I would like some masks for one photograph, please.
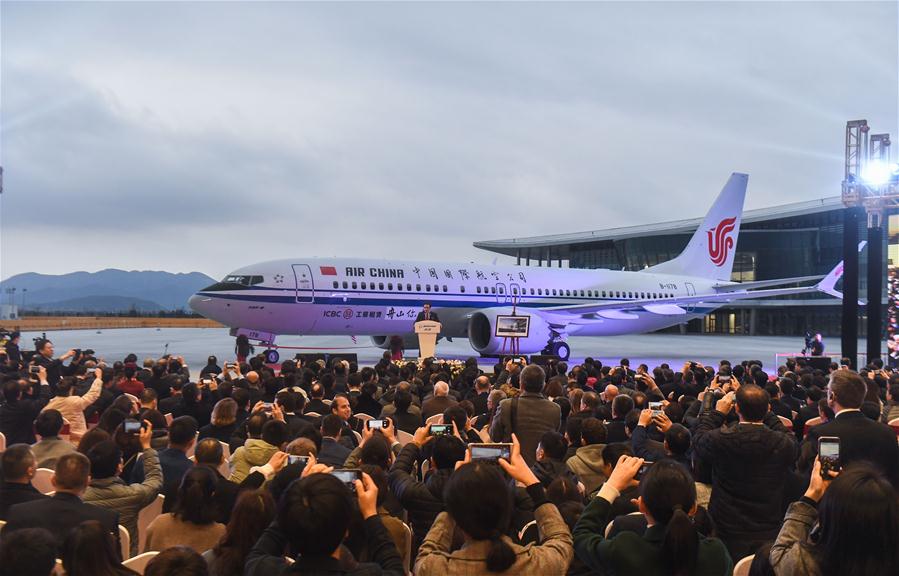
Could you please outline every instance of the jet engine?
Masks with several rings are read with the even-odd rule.
[[[485,355],[494,355],[503,353],[504,337],[496,337],[496,316],[512,315],[512,308],[491,308],[474,312],[471,316],[468,323],[468,335],[471,346],[476,351]],[[552,337],[551,330],[547,322],[540,316],[531,314],[530,319],[528,336],[519,338],[518,343],[520,354],[526,354],[538,353],[546,348]],[[511,347],[511,340],[505,340],[505,349],[508,354]],[[517,315],[522,316],[520,310]]]
[[[391,335],[385,335],[383,336],[371,336],[371,341],[374,346],[385,350],[389,349]],[[402,335],[404,344],[403,347],[407,350],[414,350],[418,349],[418,337],[414,334],[409,335]]]

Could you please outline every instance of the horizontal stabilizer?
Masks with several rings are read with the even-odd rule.
[[[725,293],[738,291],[755,289],[792,284],[799,284],[814,281],[818,281],[824,278],[824,274],[808,276],[767,280],[744,282],[715,286],[716,291],[720,293]]]
[[[647,311],[659,315],[677,315],[686,314],[686,310],[679,306],[674,304],[649,304],[642,307]]]

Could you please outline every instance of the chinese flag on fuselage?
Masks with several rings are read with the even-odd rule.
[[[335,267],[331,266],[320,266],[320,273],[323,275],[334,276],[338,275]]]

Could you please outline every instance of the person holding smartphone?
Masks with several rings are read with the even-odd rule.
[[[821,460],[816,457],[808,489],[800,500],[791,504],[784,518],[783,525],[770,552],[770,561],[776,575],[802,574],[809,576],[828,574],[852,575],[899,574],[899,549],[895,546],[899,538],[899,505],[896,490],[879,469],[866,463],[858,463],[840,472],[823,470]]]
[[[609,478],[581,515],[573,531],[574,546],[578,558],[595,571],[614,573],[620,576],[641,576],[647,574],[684,574],[708,576],[725,576],[732,573],[734,563],[723,543],[716,538],[701,537],[691,519],[697,509],[695,483],[689,471],[681,465],[671,460],[662,460],[649,467],[640,483],[638,506],[650,525],[642,536],[630,531],[623,531],[608,539],[604,537],[606,527],[612,520],[612,504],[632,483],[644,464],[644,459],[622,455]]]
[[[713,487],[708,510],[717,527],[718,533],[733,558],[740,558],[753,554],[758,547],[775,537],[781,524],[785,490],[798,452],[796,438],[769,409],[770,397],[764,389],[754,384],[746,384],[716,400],[714,409],[702,414],[694,436],[694,456],[703,470],[712,471]],[[722,427],[733,410],[740,422],[726,427]],[[764,498],[746,498],[745,494],[765,494]],[[895,435],[892,442],[896,445]]]
[[[467,452],[465,460],[450,477],[445,489],[446,511],[440,513],[419,549],[414,571],[417,576],[461,576],[496,573],[513,574],[565,574],[573,557],[571,534],[555,505],[547,500],[543,486],[523,458],[518,438],[513,433],[510,459],[500,458],[493,462],[486,460],[472,460],[472,451]],[[513,510],[513,491],[502,472],[525,487],[534,505],[534,514],[542,539],[539,545],[522,546],[515,543],[506,535]],[[453,535],[457,526],[465,538],[465,546],[453,552]]]
[[[292,483],[280,500],[275,520],[262,534],[248,555],[244,570],[245,576],[270,576],[290,573],[381,576],[405,576],[402,558],[382,522],[377,509],[378,488],[369,475],[361,472],[361,479],[354,481],[354,492],[331,473],[333,468],[318,463],[305,467],[300,480]],[[364,525],[365,544],[372,560],[368,562],[358,562],[341,549],[352,518],[361,513]],[[284,561],[285,546],[298,553],[293,567]]]

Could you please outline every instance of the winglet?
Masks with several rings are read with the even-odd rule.
[[[840,261],[816,286],[817,289],[825,293],[840,299],[843,297],[843,293],[835,289],[835,286],[838,280],[842,277],[844,269],[844,262]],[[868,241],[861,241],[858,246],[858,252],[862,252]],[[864,301],[859,301],[859,304],[863,305]]]

